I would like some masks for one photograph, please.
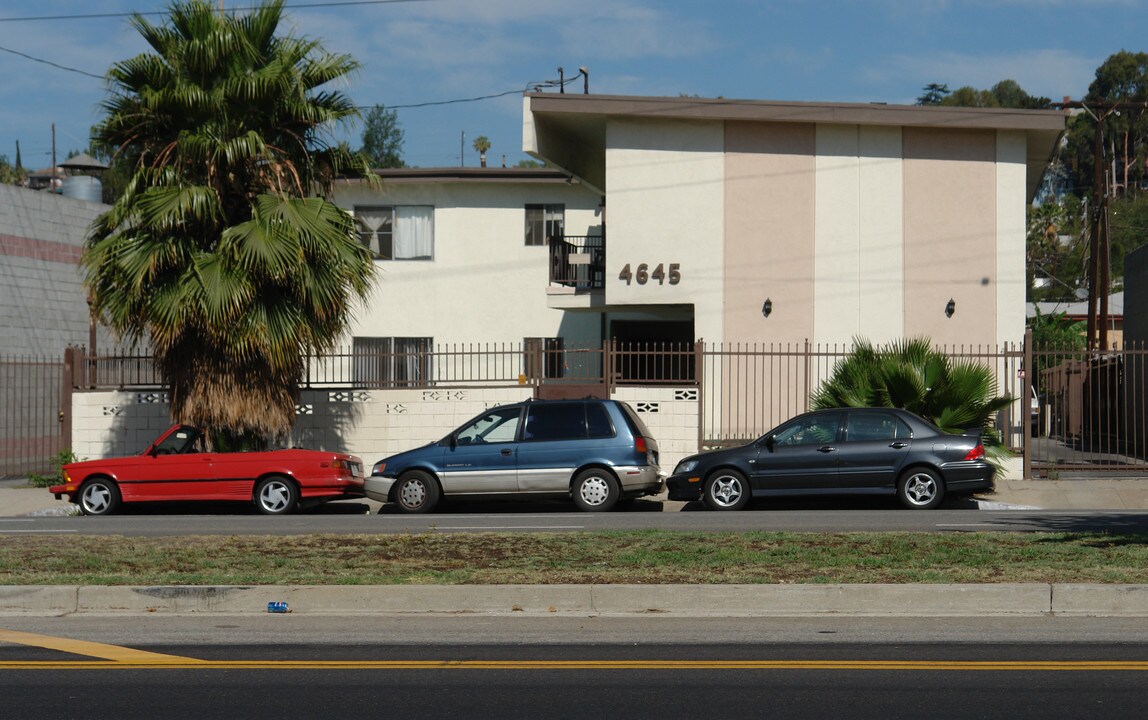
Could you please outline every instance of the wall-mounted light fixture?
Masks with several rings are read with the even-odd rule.
[[[946,305],[944,310],[946,317],[951,318],[955,312],[955,302],[951,297]]]
[[[764,317],[769,317],[772,311],[773,307],[772,301],[767,297],[764,302],[762,306],[762,313]]]

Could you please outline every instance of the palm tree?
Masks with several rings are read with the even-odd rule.
[[[491,142],[485,135],[479,136],[473,141],[473,147],[480,155],[480,159],[481,167],[486,167],[486,152],[491,148]]]
[[[352,102],[340,92],[321,88],[359,67],[349,56],[326,54],[316,42],[277,34],[284,2],[272,0],[242,16],[221,14],[206,0],[173,3],[167,25],[154,26],[138,13],[129,20],[152,50],[111,66],[104,118],[92,131],[96,144],[127,160],[133,174],[113,207],[94,222],[81,259],[94,308],[117,333],[135,343],[147,340],[169,388],[172,420],[204,426],[233,439],[279,436],[291,429],[306,355],[331,349],[346,330],[353,302],[367,297],[375,271],[368,251],[357,242],[351,217],[323,197],[337,173],[367,175],[367,166],[344,145],[327,142],[326,126],[357,114]]]
[[[997,395],[997,382],[990,368],[976,361],[954,360],[932,348],[929,338],[917,338],[890,343],[880,350],[864,339],[856,339],[854,351],[837,365],[832,375],[812,394],[811,403],[814,409],[842,407],[895,407],[909,410],[932,422],[944,431],[958,434],[970,429],[980,429],[990,456],[998,460],[1007,454],[993,421],[995,414],[1011,404],[1014,398]]]

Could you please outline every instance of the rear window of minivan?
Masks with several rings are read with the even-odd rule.
[[[622,410],[624,415],[631,426],[631,430],[637,435],[649,438],[652,436],[650,432],[642,420],[633,409],[627,403],[619,401],[617,404]]]

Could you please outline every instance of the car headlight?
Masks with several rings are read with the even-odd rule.
[[[699,463],[698,459],[687,459],[678,463],[674,471],[674,474],[688,473],[696,469]]]
[[[380,461],[373,465],[372,471],[372,475],[382,475],[385,468],[385,461]]]

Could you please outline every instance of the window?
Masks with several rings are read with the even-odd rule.
[[[906,424],[890,414],[851,413],[847,425],[847,441],[881,441],[911,438],[911,431]]]
[[[792,423],[780,430],[774,437],[774,442],[779,446],[801,446],[816,445],[835,442],[840,421],[840,416],[834,413],[807,417]]]
[[[565,440],[584,439],[588,436],[586,424],[585,403],[558,403],[528,406],[527,417],[523,433],[523,440]]]
[[[508,408],[497,408],[457,431],[454,438],[459,445],[513,442],[515,439],[521,413],[519,405]]]
[[[354,337],[353,342],[352,372],[354,384],[364,387],[405,387],[430,385],[431,367],[432,338],[408,337]]]
[[[587,425],[590,438],[602,438],[613,437],[615,433],[607,411],[603,404],[595,402],[586,403]]]
[[[524,361],[525,375],[532,379],[557,379],[565,376],[564,340],[559,338],[526,337],[524,341]]]
[[[560,237],[564,235],[564,204],[526,204],[525,209],[525,245],[530,246],[547,246],[549,237]]]
[[[201,452],[205,451],[204,442],[204,437],[201,431],[188,427],[181,427],[155,446],[154,455],[180,454]]]
[[[359,240],[377,259],[390,260],[433,260],[434,242],[434,206],[355,206],[354,212]]]

